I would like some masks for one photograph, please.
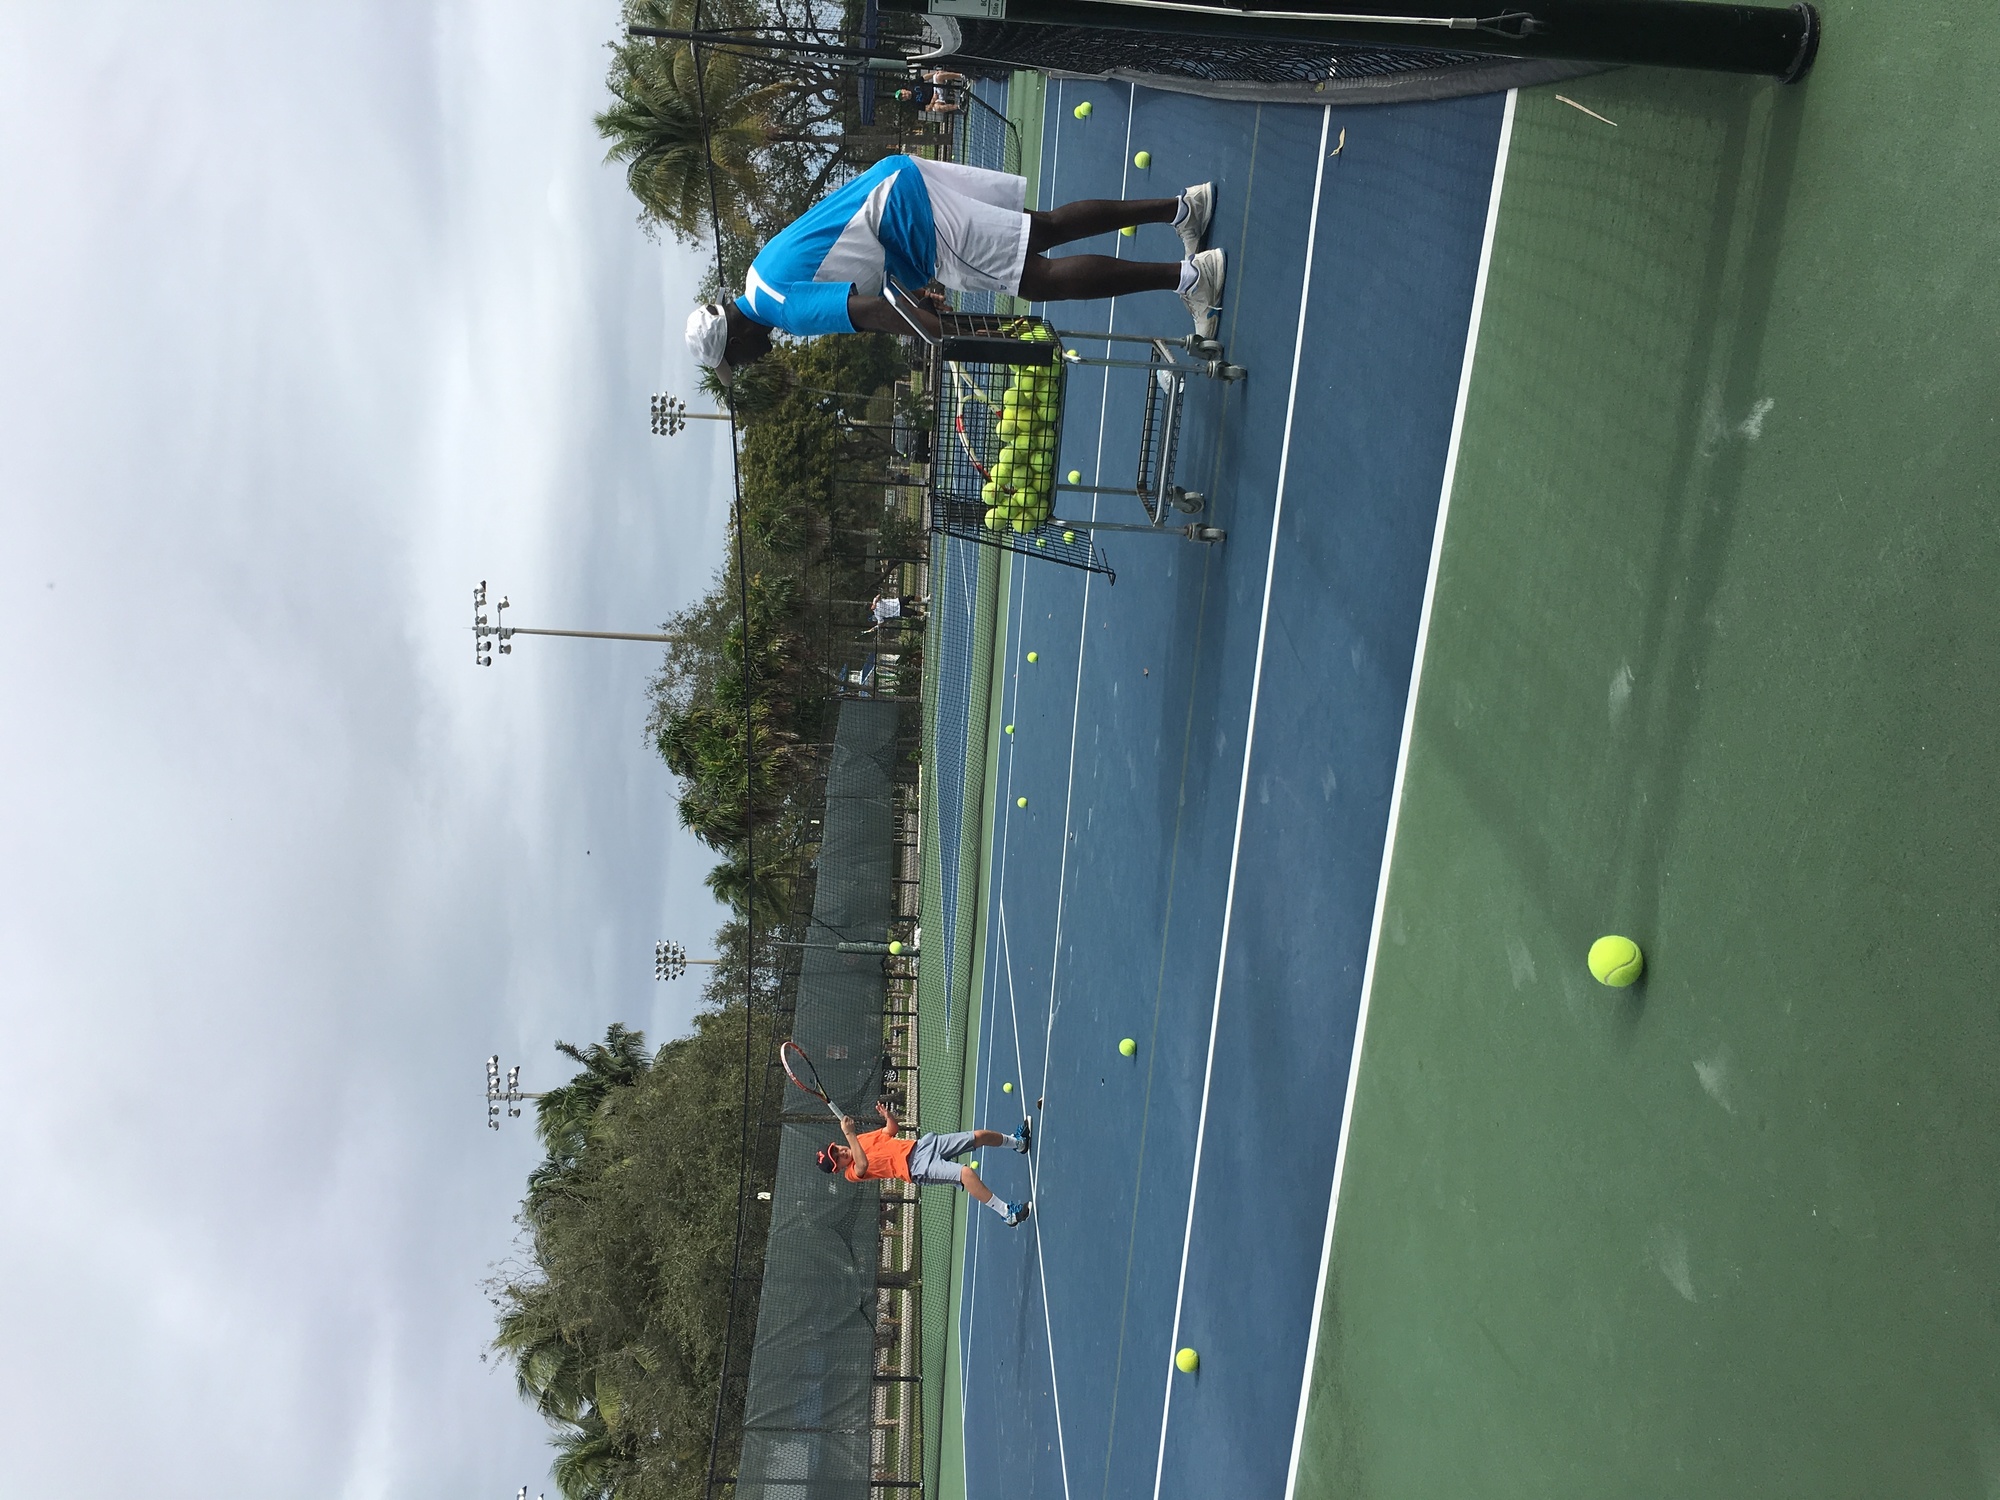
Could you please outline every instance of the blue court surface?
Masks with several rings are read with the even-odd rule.
[[[1505,99],[1335,110],[1244,106],[1075,82],[1049,85],[1040,202],[1167,195],[1209,177],[1220,190],[1212,243],[1231,255],[1221,336],[1247,383],[1194,382],[1180,482],[1206,491],[1228,541],[1212,548],[1166,536],[1103,536],[1117,583],[1037,561],[1014,560],[1007,599],[1003,733],[978,1061],[980,1122],[1004,1128],[1040,1097],[1030,1226],[972,1213],[961,1323],[966,1492],[973,1497],[1276,1497],[1284,1495],[1385,837]],[[1071,377],[1061,469],[1128,483],[1138,443],[1143,376],[1080,370]],[[1184,333],[1179,302],[1153,293],[1114,309],[1120,331]],[[1168,260],[1180,253],[1171,229],[1148,225],[1136,237],[1069,247]],[[1029,1169],[1004,1150],[984,1153],[983,1171],[1003,1197],[1022,1196]],[[1064,304],[1058,327],[1104,329],[1110,306]],[[1101,519],[1143,520],[1135,498],[1100,497]],[[1171,1356],[1183,1344],[1201,1353],[1197,1375],[1175,1374]],[[1058,509],[1081,515],[1089,497],[1064,496]]]

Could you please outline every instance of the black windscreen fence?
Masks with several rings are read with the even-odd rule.
[[[743,1445],[733,1494],[740,1500],[868,1500],[874,1482],[876,1361],[881,1223],[877,1184],[855,1185],[819,1171],[814,1156],[839,1131],[821,1102],[787,1085],[761,1295],[745,1399]],[[894,776],[900,706],[892,701],[843,702],[829,769],[812,923],[802,951],[793,1038],[806,1050],[832,1100],[857,1118],[869,1114],[884,1085],[884,963],[879,953],[842,951],[842,946],[880,946],[893,915]]]

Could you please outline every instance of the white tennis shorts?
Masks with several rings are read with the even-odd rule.
[[[950,289],[1017,294],[1028,251],[1030,220],[1025,210],[1025,177],[920,157],[916,161],[930,197],[937,234],[937,279]]]

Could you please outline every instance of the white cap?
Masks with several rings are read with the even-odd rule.
[[[696,362],[705,367],[713,369],[721,383],[726,386],[732,381],[733,371],[724,357],[729,338],[729,326],[723,308],[711,302],[690,312],[686,327],[687,344]]]

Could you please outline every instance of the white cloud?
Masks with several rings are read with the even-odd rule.
[[[533,640],[488,671],[470,665],[466,602],[480,576],[514,597],[518,622],[648,629],[700,589],[720,552],[723,503],[713,434],[647,435],[646,395],[693,386],[676,330],[698,269],[685,249],[647,243],[591,128],[617,8],[383,3],[307,11],[277,5],[9,6],[0,21],[0,321],[0,518],[0,778],[0,1082],[16,1126],[1,1168],[0,1271],[12,1353],[0,1382],[0,1494],[508,1493],[546,1471],[542,1429],[478,1355],[488,1320],[476,1283],[508,1249],[529,1137],[482,1129],[480,1059],[497,1049],[545,1082],[553,1037],[588,1038],[611,1019],[680,1021],[695,993],[660,994],[649,976],[654,936],[700,940],[717,920],[699,880],[708,860],[674,825],[666,775],[640,738],[648,648]]]

